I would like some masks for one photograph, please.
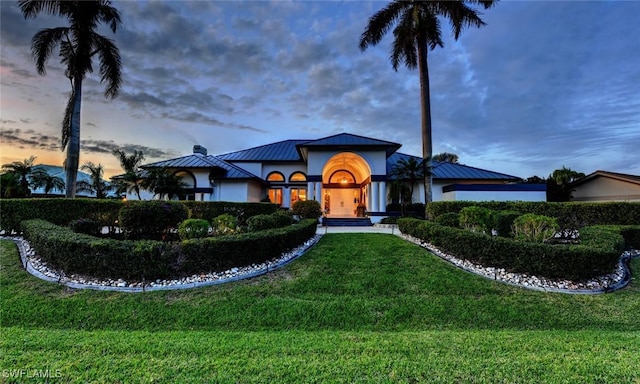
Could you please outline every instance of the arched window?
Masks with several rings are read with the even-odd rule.
[[[275,171],[270,173],[269,173],[267,177],[267,181],[274,182],[283,182],[285,181],[285,177],[284,176],[281,172]]]
[[[306,175],[302,172],[295,172],[290,175],[289,180],[291,182],[306,182]]]
[[[338,170],[331,175],[329,179],[329,183],[334,184],[354,184],[356,181],[354,175],[350,172],[346,170]]]

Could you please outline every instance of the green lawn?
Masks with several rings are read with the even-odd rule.
[[[635,280],[629,288],[611,294],[591,296],[541,293],[500,284],[460,271],[418,247],[389,234],[329,234],[295,263],[270,275],[221,286],[182,291],[170,291],[139,294],[73,290],[37,280],[21,270],[17,252],[11,242],[0,242],[0,324],[0,382],[46,382],[41,376],[56,376],[48,382],[100,383],[159,382],[363,382],[475,382],[640,383],[640,284]],[[640,270],[640,259],[631,264],[636,273]]]

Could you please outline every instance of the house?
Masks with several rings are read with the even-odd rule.
[[[389,175],[400,159],[419,158],[397,152],[402,144],[345,133],[313,140],[287,140],[215,156],[208,154],[206,148],[199,145],[194,146],[193,153],[185,156],[144,165],[142,169],[164,168],[180,177],[187,186],[182,199],[205,201],[242,201],[255,202],[268,200],[289,208],[298,200],[312,199],[320,202],[329,217],[346,217],[363,215],[365,210],[374,223],[385,216],[391,179]],[[544,185],[542,192],[522,189],[518,177],[449,162],[433,163],[433,200],[493,200],[545,200]],[[413,202],[424,202],[424,191],[422,181],[414,185]],[[144,198],[153,198],[148,192]]]
[[[640,202],[640,176],[598,170],[575,181],[571,184],[572,190],[572,201],[589,201],[612,202],[617,201],[634,202]]]
[[[64,184],[66,182],[66,173],[63,167],[59,166],[43,164],[33,166],[32,171],[42,170],[52,176],[61,178]],[[44,186],[36,187],[31,186],[31,197],[65,197],[65,190],[53,189],[47,193],[46,192]],[[78,170],[76,182],[84,182],[91,185],[92,180],[91,175]],[[76,191],[76,197],[83,198],[96,198],[96,192],[83,191]],[[31,177],[29,177],[29,178],[31,182]]]

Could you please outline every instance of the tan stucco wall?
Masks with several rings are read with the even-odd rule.
[[[572,193],[573,198],[572,201],[640,201],[640,185],[629,182],[603,177],[597,177],[592,180],[576,187]]]

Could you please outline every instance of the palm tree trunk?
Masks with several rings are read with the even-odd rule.
[[[420,79],[420,88],[422,115],[422,129],[423,159],[424,187],[424,198],[425,204],[430,203],[432,196],[432,191],[431,187],[432,183],[431,161],[432,155],[432,129],[430,103],[430,87],[427,57],[427,46],[426,39],[418,37],[418,55]]]
[[[79,165],[80,145],[80,118],[82,94],[82,76],[74,76],[74,105],[71,120],[71,124],[69,140],[67,144],[67,154],[65,162],[66,181],[65,190],[65,198],[75,198],[76,192],[76,187],[77,173]]]

